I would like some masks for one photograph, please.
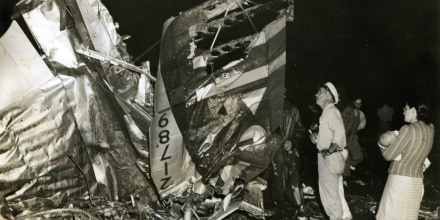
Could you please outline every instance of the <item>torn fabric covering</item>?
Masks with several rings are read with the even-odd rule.
[[[45,1],[41,1],[35,5],[25,8],[23,16],[26,25],[20,27],[14,21],[7,33],[0,38],[1,45],[0,74],[0,94],[5,98],[0,101],[0,204],[14,216],[25,216],[40,211],[66,207],[68,199],[88,200],[93,204],[93,198],[104,198],[108,201],[118,201],[132,200],[134,196],[148,198],[145,202],[149,203],[155,198],[154,189],[136,162],[148,163],[148,127],[151,120],[152,102],[151,80],[145,77],[121,67],[114,67],[111,61],[129,62],[130,56],[126,53],[125,46],[113,28],[105,8],[98,0],[82,1]],[[111,60],[100,60],[77,54],[74,49],[79,46],[95,50]],[[34,48],[29,39],[23,34],[22,28],[28,28],[39,48]],[[47,62],[43,61],[36,49],[43,52]],[[94,28],[95,32],[91,32],[88,28]],[[68,7],[70,13],[65,13]]]
[[[169,20],[164,27],[162,39],[158,79],[155,95],[161,98],[155,99],[155,118],[151,128],[150,153],[159,155],[151,163],[152,177],[162,196],[167,196],[170,190],[185,189],[173,180],[185,180],[191,185],[191,179],[215,185],[219,176],[225,181],[224,188],[232,187],[234,179],[241,179],[247,183],[253,179],[268,166],[275,152],[279,148],[281,135],[275,134],[282,121],[282,109],[284,97],[285,45],[285,10],[287,6],[285,1],[270,1],[259,4],[245,2],[222,0],[224,1],[208,1]],[[187,167],[177,166],[186,160],[188,154],[191,158],[198,173],[193,174],[185,172]],[[176,154],[179,147],[178,139],[182,139],[183,150]],[[177,127],[175,135],[168,126],[175,123]],[[226,195],[229,190],[223,190]]]

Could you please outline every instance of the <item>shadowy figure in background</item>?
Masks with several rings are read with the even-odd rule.
[[[316,146],[319,151],[318,156],[318,181],[320,198],[325,212],[331,220],[344,220],[353,219],[345,198],[344,191],[342,174],[345,166],[345,162],[348,152],[345,148],[346,142],[345,129],[340,111],[334,106],[339,100],[339,96],[335,86],[331,83],[327,81],[319,90],[316,95],[316,104],[320,106],[323,110],[319,120],[319,130],[317,135],[310,135],[311,140]]]
[[[359,125],[357,129],[358,132],[366,127],[367,120],[365,115],[361,108],[363,104],[363,102],[361,98],[356,98],[353,102],[354,105],[356,110],[359,112],[360,121]]]
[[[420,206],[422,200],[424,189],[423,179],[424,175],[423,173],[428,164],[424,163],[433,146],[434,132],[434,127],[431,123],[429,116],[429,108],[426,103],[416,100],[412,100],[407,102],[403,109],[404,121],[409,124],[402,126],[398,132],[391,132],[388,139],[382,135],[379,141],[383,157],[387,160],[391,162],[388,172],[388,178],[380,202],[378,212],[376,216],[377,220],[390,220],[394,219],[405,220],[413,220],[418,219]],[[389,144],[388,147],[381,146]]]
[[[392,126],[392,121],[394,113],[394,109],[388,105],[389,104],[385,102],[377,111],[377,116],[379,120],[378,123],[378,137],[384,132],[391,130]]]
[[[345,128],[347,148],[349,154],[346,161],[343,175],[344,179],[344,185],[347,186],[351,183],[355,183],[363,186],[366,185],[361,179],[355,178],[352,172],[356,170],[356,166],[364,159],[363,152],[360,146],[358,137],[357,132],[365,127],[366,121],[365,114],[359,109],[362,105],[362,99],[358,98],[354,99],[351,103],[347,97],[345,91],[341,95],[341,101],[335,106],[340,110]]]
[[[353,103],[349,102],[343,99],[337,106],[341,113],[344,125],[346,137],[346,144],[347,144],[346,148],[348,151],[348,156],[346,162],[345,160],[345,165],[343,174],[344,180],[344,185],[348,187],[348,182],[353,182],[348,180],[353,180],[351,172],[355,170],[355,165],[361,161],[362,161],[363,157],[358,140],[356,133],[358,129],[360,123],[360,119],[359,114],[356,110],[356,108]]]
[[[356,98],[352,103],[354,108],[353,109],[354,121],[353,126],[354,126],[353,130],[351,135],[350,133],[350,138],[351,139],[347,138],[347,148],[349,153],[348,161],[350,163],[346,164],[351,171],[355,171],[358,164],[363,161],[364,157],[362,149],[359,142],[358,132],[366,127],[366,119],[365,114],[361,111],[362,103],[362,98]],[[352,180],[357,184],[365,186],[365,183],[360,179]]]
[[[318,152],[316,148],[316,144],[312,143],[309,139],[304,139],[299,149],[299,153],[301,162],[301,168],[300,172],[303,183],[303,189],[306,194],[313,196],[315,191],[318,187],[317,181],[318,177],[317,163],[317,159],[316,155]],[[302,118],[305,126],[308,130],[309,135],[317,135],[319,128],[319,118],[321,111],[316,104],[307,104],[305,109],[302,109]]]
[[[281,126],[280,132],[284,141],[282,146],[277,152],[274,157],[271,165],[266,172],[265,176],[268,181],[268,188],[264,191],[266,207],[270,207],[269,209],[275,211],[271,219],[296,219],[296,217],[299,213],[303,204],[303,195],[299,172],[299,158],[298,149],[300,143],[305,136],[305,130],[303,126],[298,108],[290,103],[286,101],[284,109],[284,120]]]

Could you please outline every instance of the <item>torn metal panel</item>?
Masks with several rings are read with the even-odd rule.
[[[148,206],[155,198],[155,192],[148,179],[144,170],[140,169],[137,162],[148,163],[148,127],[152,118],[152,91],[153,83],[151,79],[129,68],[105,61],[96,60],[75,52],[75,47],[94,48],[113,60],[122,60],[129,64],[130,58],[123,43],[115,31],[115,27],[104,6],[97,0],[74,2],[78,7],[72,7],[72,2],[66,1],[40,1],[36,4],[22,1],[16,7],[16,12],[23,12],[23,17],[26,25],[20,27],[14,22],[5,35],[0,37],[0,94],[6,98],[0,101],[0,161],[0,203],[2,216],[8,210],[7,216],[23,216],[35,214],[51,214],[48,210],[68,207],[67,199],[83,200],[94,206],[95,200],[118,201],[133,200],[133,196],[142,197],[143,206]],[[93,35],[95,41],[103,41],[98,44],[82,40]],[[26,28],[33,38],[28,40],[21,28]],[[148,74],[148,64],[138,68]],[[86,26],[100,32],[90,32]],[[31,40],[36,43],[37,48],[32,47]],[[87,12],[76,10],[87,8]],[[83,13],[89,13],[96,16],[88,16]],[[87,26],[83,22],[89,22],[91,26]],[[43,57],[49,61],[44,63]],[[101,30],[96,27],[101,24]]]
[[[10,103],[17,97],[23,96],[28,90],[33,89],[40,85],[44,82],[54,77],[54,76],[50,70],[41,58],[27,38],[17,23],[14,21],[11,25],[8,31],[4,34],[0,40],[0,71],[1,75],[0,86],[0,109],[7,106]]]
[[[152,123],[150,149],[165,154],[179,149],[179,143],[173,143],[181,136],[186,150],[169,157],[174,158],[181,158],[176,155],[185,155],[187,150],[204,182],[218,175],[223,166],[243,160],[264,170],[271,158],[271,153],[277,146],[265,146],[272,143],[271,133],[277,129],[282,119],[283,92],[285,61],[285,9],[286,5],[284,1],[270,1],[260,4],[246,2],[246,4],[235,1],[208,1],[203,4],[185,12],[167,23],[163,33],[160,58],[160,72],[155,94],[158,98],[156,102],[157,123]],[[253,125],[262,125],[262,136],[265,140],[249,148],[239,148],[242,134]],[[171,163],[180,163],[173,160],[161,166],[152,165],[153,179],[162,179],[185,175],[183,171],[172,169]],[[179,131],[174,135],[167,126],[172,124],[175,119]],[[160,125],[160,118],[170,123]],[[251,180],[254,176],[247,174],[246,181]],[[159,162],[165,159],[158,157]],[[163,143],[158,145],[162,137]],[[258,162],[251,158],[259,158]],[[216,16],[209,16],[215,12]]]
[[[89,49],[85,49],[80,47],[76,47],[75,50],[76,52],[84,55],[91,58],[102,61],[103,62],[108,62],[113,65],[122,67],[123,68],[135,72],[146,75],[151,79],[149,80],[155,81],[155,77],[150,74],[149,72],[149,68],[147,69],[135,66],[136,65],[117,59],[112,57]]]
[[[68,0],[66,4],[72,8],[69,8],[81,16],[74,16],[75,22],[85,26],[86,31],[80,32],[84,43],[86,39],[90,40],[85,45],[92,45],[92,48],[103,54],[116,58],[127,58],[128,54],[121,53],[116,46],[123,43],[120,36],[116,32],[118,25],[113,22],[113,19],[105,6],[100,1],[92,0]],[[85,33],[88,37],[83,36]]]
[[[51,77],[37,86],[23,90],[23,96],[16,100],[8,100],[0,110],[5,126],[0,132],[0,139],[5,141],[0,155],[16,168],[0,162],[0,172],[5,178],[1,183],[8,187],[0,189],[3,199],[0,206],[12,211],[11,215],[23,217],[108,217],[107,212],[114,213],[119,201],[131,201],[127,213],[139,212],[136,198],[143,198],[142,205],[144,212],[152,212],[146,207],[159,196],[170,200],[162,217],[156,211],[156,217],[164,219],[217,214],[221,219],[240,209],[260,219],[265,217],[261,192],[266,184],[256,177],[265,169],[281,143],[282,136],[275,132],[281,124],[282,116],[285,55],[285,1],[262,1],[258,3],[232,0],[209,1],[176,17],[165,24],[157,83],[153,94],[155,80],[149,72],[148,62],[141,67],[133,66],[121,37],[116,33],[117,26],[104,6],[97,0],[49,0],[34,2],[24,1],[17,5],[36,44],[49,62],[42,74]],[[152,95],[155,94],[155,118],[152,117]],[[113,215],[124,219],[127,215],[118,213]],[[150,173],[155,187],[149,184]],[[14,57],[8,56],[12,63],[16,62]],[[157,187],[159,194],[154,194]]]
[[[38,45],[46,55],[48,59],[54,66],[59,67],[63,66],[67,68],[77,68],[80,64],[76,57],[74,50],[73,51],[74,40],[71,35],[73,34],[70,28],[62,28],[61,21],[66,16],[65,11],[65,6],[62,1],[44,1],[30,11],[26,11],[22,16],[28,26]],[[19,3],[17,7],[26,7]]]
[[[245,1],[225,0],[221,1],[208,1],[165,22],[162,38],[159,68],[155,91],[155,114],[150,129],[150,152],[151,176],[162,198],[166,200],[181,200],[182,209],[189,206],[198,211],[203,208],[204,201],[208,198],[220,198],[216,205],[224,206],[202,215],[215,219],[223,219],[240,209],[257,218],[264,218],[265,212],[262,206],[262,200],[246,203],[246,198],[252,198],[264,189],[250,190],[258,175],[266,169],[282,142],[282,135],[278,132],[283,118],[285,54],[285,14],[287,6],[286,1],[261,1],[257,3]],[[190,211],[184,212],[186,217],[192,216]]]
[[[81,155],[83,143],[72,111],[73,103],[68,99],[65,88],[73,86],[73,81],[66,79],[64,85],[59,78],[54,76],[27,39],[19,26],[14,21],[6,34],[0,39],[2,52],[1,67],[2,96],[15,98],[10,100],[5,98],[0,109],[0,159],[0,183],[1,187],[0,196],[8,201],[9,208],[19,213],[25,210],[33,210],[54,205],[59,205],[66,199],[69,194],[81,197],[86,190],[82,184],[82,179],[67,156],[72,154],[76,158]],[[33,195],[41,195],[38,200]],[[60,189],[66,193],[59,193]]]
[[[83,143],[71,108],[73,104],[67,97],[64,86],[72,86],[73,80],[63,85],[59,78],[53,78],[31,91],[26,95],[20,98],[0,111],[2,132],[0,145],[1,153],[1,173],[0,184],[2,188],[0,196],[5,197],[11,209],[18,213],[28,210],[34,211],[60,205],[70,195],[78,197],[83,197],[86,190],[84,186],[83,179],[74,165],[69,159],[69,154],[78,159],[84,152]]]

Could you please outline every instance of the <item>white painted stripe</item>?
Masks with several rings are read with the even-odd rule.
[[[256,111],[258,108],[263,96],[265,91],[266,91],[266,87],[247,93],[243,94],[242,99],[242,100],[251,111],[255,116]]]
[[[259,32],[256,40],[251,43],[253,44],[249,47],[255,47],[261,45],[265,43],[271,38],[277,34],[285,28],[286,19],[285,16],[284,16],[279,19],[270,24],[269,24],[264,28],[262,32]]]
[[[170,108],[170,104],[168,98],[163,81],[160,69],[160,64],[158,74],[156,81],[156,85],[154,93],[154,98],[155,96],[154,102],[155,102],[154,106],[154,110],[155,114],[159,113],[164,110]]]
[[[285,29],[286,23],[286,16],[283,16],[277,20],[276,19],[273,23],[268,25],[264,30],[265,35],[267,40],[271,38],[275,35],[277,34],[284,29]]]
[[[257,35],[256,39],[255,40],[251,42],[250,48],[256,47],[265,43],[266,41],[266,36],[262,33],[264,32],[259,32]]]
[[[236,88],[264,78],[268,77],[268,66],[266,65],[260,67],[241,74],[235,81],[224,90],[225,91],[231,90]]]
[[[270,62],[268,72],[269,70],[269,74],[270,74],[274,72],[286,64],[286,53],[285,50],[282,54],[275,59]]]
[[[209,92],[205,93],[202,99],[218,94],[220,92],[225,92],[239,87],[267,77],[274,72],[286,64],[286,53],[284,52],[270,63],[269,65],[262,66],[239,75],[235,75],[230,77],[231,78],[224,79],[218,83],[216,85],[215,89],[211,88]]]

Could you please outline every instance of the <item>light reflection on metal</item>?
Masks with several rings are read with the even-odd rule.
[[[0,103],[0,181],[0,206],[12,211],[8,216],[28,217],[85,217],[104,216],[110,203],[112,208],[130,204],[124,213],[133,213],[165,219],[169,217],[177,218],[181,214],[169,209],[161,216],[149,207],[159,197],[166,197],[177,206],[182,205],[172,199],[184,199],[185,218],[198,217],[197,208],[213,209],[223,207],[224,212],[218,212],[209,219],[222,219],[239,208],[258,218],[264,218],[261,190],[265,187],[265,181],[255,177],[264,169],[279,144],[279,136],[272,134],[279,126],[281,119],[278,110],[282,103],[285,58],[284,47],[284,0],[242,7],[248,2],[231,0],[209,1],[165,23],[163,49],[157,82],[150,73],[148,61],[141,67],[135,66],[125,47],[124,38],[116,34],[117,26],[100,0],[50,0],[44,1],[22,1],[16,5],[16,12],[21,12],[27,27],[34,39],[20,39],[35,54],[33,62],[27,71],[13,69],[12,74],[2,73],[12,69],[0,69],[1,82],[17,81],[14,89],[0,82],[2,94],[19,94],[20,96]],[[6,55],[0,66],[20,68],[18,56]],[[191,18],[194,26],[176,25],[193,11],[199,15]],[[85,202],[97,206],[86,212],[74,208]],[[186,35],[176,41],[170,32],[183,28]],[[215,192],[225,195],[227,199],[206,197]],[[20,84],[20,78],[36,79],[37,85],[28,82]],[[259,21],[252,21],[252,29],[247,21],[251,17]],[[37,48],[31,48],[30,40],[35,41]],[[122,214],[114,218],[123,219],[127,214]],[[7,44],[17,50],[18,44]],[[242,192],[246,192],[246,199],[241,198]],[[41,58],[35,49],[42,50]],[[37,62],[45,68],[37,69]],[[6,51],[5,42],[0,49]],[[152,177],[155,187],[149,184]],[[239,26],[239,33],[232,30]],[[153,94],[155,113],[153,117]],[[150,165],[155,169],[150,174]],[[42,57],[48,61],[46,66]]]
[[[135,212],[140,216],[154,215],[149,205],[155,200],[155,193],[145,173],[137,167],[136,161],[148,162],[148,127],[152,117],[153,78],[144,77],[150,75],[148,64],[140,68],[133,65],[122,39],[116,32],[116,26],[104,5],[98,0],[50,0],[46,1],[21,1],[15,7],[15,18],[23,17],[24,23],[13,22],[8,31],[0,39],[0,94],[2,98],[0,102],[0,208],[0,214],[9,218],[17,217],[24,218],[56,217],[104,216],[106,211],[98,212],[109,203],[124,208],[125,200],[137,205],[133,210],[127,209],[131,213]],[[73,48],[92,48],[94,54],[103,55],[109,62],[100,62],[78,53]],[[80,204],[90,202],[98,207],[79,213],[76,208],[85,208]],[[126,218],[128,214],[114,214],[114,218]],[[29,38],[25,36],[23,29],[30,33]],[[111,61],[117,65],[110,65]]]
[[[8,31],[0,38],[0,49],[3,53],[0,53],[0,71],[1,75],[0,86],[0,110],[15,101],[17,97],[24,95],[28,91],[35,88],[50,79],[54,77],[54,75],[43,61],[38,53],[27,39],[24,33],[19,26],[17,22],[13,21]]]
[[[77,68],[81,65],[76,56],[73,50],[72,30],[68,28],[63,28],[64,25],[61,22],[66,20],[65,6],[63,1],[41,1],[42,3],[35,8],[22,14],[22,16],[36,41],[38,45],[47,57],[50,62],[58,67]],[[17,8],[27,7],[27,1],[22,1],[17,4]]]
[[[131,70],[138,73],[147,75],[148,77],[154,81],[157,79],[153,76],[147,71],[130,63],[111,57],[89,49],[79,48],[81,47],[76,47],[75,50],[76,52],[95,59],[105,62],[109,62],[114,65],[117,65],[126,69]]]

